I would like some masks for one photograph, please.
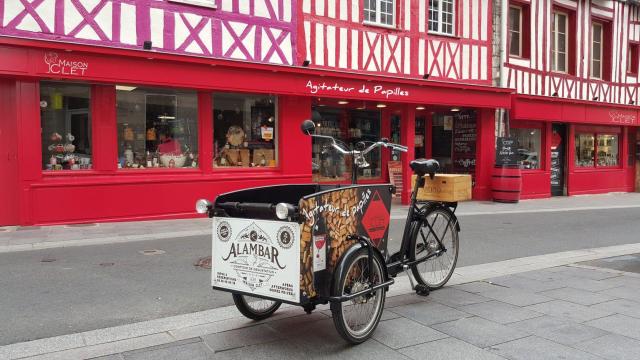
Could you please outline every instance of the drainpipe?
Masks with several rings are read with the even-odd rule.
[[[508,34],[507,27],[509,3],[508,0],[500,0],[500,39],[499,44],[500,48],[499,52],[500,56],[500,88],[508,88],[507,77],[507,70],[504,65],[507,60],[507,40]],[[498,136],[509,136],[509,123],[508,125],[509,117],[508,110],[503,109],[499,112],[501,113],[498,130]]]

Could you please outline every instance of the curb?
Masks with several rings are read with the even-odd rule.
[[[318,306],[317,311],[310,315],[306,315],[296,306],[289,305],[284,307],[272,317],[261,322],[252,321],[241,316],[233,305],[215,309],[107,328],[13,344],[0,347],[0,358],[13,360],[20,359],[85,359],[115,354],[174,342],[210,334],[248,327],[267,322],[298,316],[309,316],[311,321],[328,318],[322,311],[328,309],[327,305]],[[560,266],[569,265],[579,262],[636,253],[640,252],[640,243],[570,251],[520,258],[485,264],[475,265],[457,268],[448,286],[477,281],[486,280],[495,277]],[[396,286],[391,287],[388,297],[412,294],[407,277],[396,278]],[[623,274],[626,272],[610,270],[612,272]]]

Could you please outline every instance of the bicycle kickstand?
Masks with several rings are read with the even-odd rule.
[[[430,290],[428,286],[427,285],[419,284],[414,284],[414,281],[412,275],[408,272],[409,266],[407,265],[403,265],[403,270],[407,275],[409,279],[411,286],[411,288],[415,291],[417,295],[422,296],[427,296],[430,294]]]

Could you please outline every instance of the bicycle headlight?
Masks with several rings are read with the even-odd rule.
[[[293,213],[293,208],[294,207],[289,204],[283,203],[278,203],[275,208],[275,212],[278,219],[285,220],[290,217]]]
[[[203,214],[207,213],[212,204],[211,203],[211,202],[205,199],[200,199],[196,201],[195,209],[198,214]]]

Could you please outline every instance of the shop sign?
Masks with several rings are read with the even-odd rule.
[[[609,113],[609,117],[612,123],[623,125],[635,125],[637,122],[637,115],[634,113],[624,112],[615,110],[611,110]]]
[[[453,170],[457,173],[465,173],[474,174],[476,163],[476,146],[477,134],[476,115],[474,111],[456,113],[453,125],[453,150],[452,154],[453,160]]]
[[[377,84],[356,84],[358,85],[336,82],[314,82],[309,79],[306,83],[305,87],[310,94],[317,95],[334,95],[338,96],[343,95],[347,95],[367,97],[372,97],[388,99],[409,97],[410,93],[409,91],[400,87],[387,87]]]
[[[300,226],[296,223],[277,221],[216,217],[213,222],[212,265],[212,286],[232,290],[240,291],[288,301],[299,301],[300,254],[299,248]]]
[[[48,52],[44,54],[44,61],[47,66],[47,73],[51,74],[62,75],[85,76],[88,69],[88,62],[71,59],[60,57],[58,53],[54,52]]]
[[[497,137],[496,160],[496,166],[514,166],[518,165],[518,142],[517,138],[503,137]]]

